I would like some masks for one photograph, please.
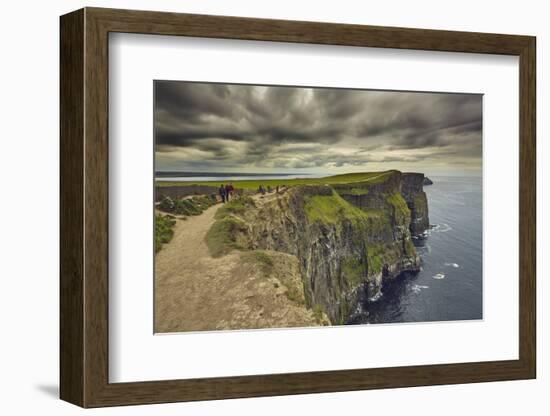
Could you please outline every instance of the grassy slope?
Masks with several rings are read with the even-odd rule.
[[[386,171],[382,172],[370,172],[354,173],[330,176],[321,178],[308,178],[286,179],[256,180],[246,180],[232,181],[235,188],[248,189],[256,190],[261,185],[275,187],[284,185],[288,186],[301,185],[332,184],[342,184],[360,182],[378,183],[385,180],[393,171]],[[221,183],[228,183],[227,179],[220,181],[191,181],[181,182],[159,181],[155,182],[157,186],[178,186],[201,185],[214,186],[219,187]]]
[[[382,210],[373,210],[365,211],[345,201],[338,193],[333,191],[332,196],[311,196],[306,198],[305,211],[307,218],[310,223],[317,221],[327,224],[340,224],[342,220],[346,219],[352,221],[373,217],[378,217],[384,214]]]
[[[207,233],[206,238],[207,245],[213,257],[219,257],[229,253],[235,249],[245,249],[239,240],[239,234],[246,231],[246,225],[243,220],[235,215],[243,214],[246,210],[254,207],[254,201],[248,197],[243,197],[238,199],[234,199],[220,207],[215,215],[216,222],[212,226]]]

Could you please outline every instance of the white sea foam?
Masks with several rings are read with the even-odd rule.
[[[443,224],[438,224],[434,225],[429,229],[424,232],[425,235],[429,235],[435,232],[447,232],[452,230],[453,228],[449,225],[445,223],[441,223]]]
[[[450,267],[457,268],[461,267],[456,263],[444,263],[444,265]]]
[[[445,278],[445,274],[441,273],[438,273],[432,277],[435,279],[440,280]]]
[[[412,291],[415,293],[420,293],[422,289],[427,289],[430,287],[425,285],[419,285],[415,284],[411,286]]]
[[[380,291],[373,296],[368,298],[368,301],[371,302],[375,302],[379,300],[383,295],[384,294]]]

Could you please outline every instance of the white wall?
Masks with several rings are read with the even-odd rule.
[[[213,0],[173,1],[83,1],[54,0],[46,2],[21,1],[4,3],[0,25],[2,48],[0,100],[0,184],[4,197],[0,206],[0,258],[1,270],[0,311],[2,334],[0,346],[0,408],[3,414],[76,414],[82,410],[56,399],[58,379],[58,47],[58,16],[83,6],[96,6],[323,21],[537,35],[538,39],[538,72],[539,236],[538,259],[539,353],[538,380],[346,393],[147,406],[88,411],[87,414],[176,414],[181,415],[240,414],[314,414],[319,415],[345,413],[448,415],[481,414],[546,414],[550,405],[546,397],[550,384],[550,365],[544,354],[548,331],[542,332],[545,312],[544,301],[550,301],[549,286],[543,282],[543,244],[550,233],[549,222],[542,219],[543,208],[548,209],[548,190],[543,196],[543,181],[548,178],[549,170],[542,167],[543,161],[550,162],[550,146],[543,141],[544,105],[550,97],[550,88],[545,63],[550,53],[550,34],[544,2],[527,0],[519,2],[463,0],[459,2],[413,1],[360,2],[351,0],[302,2],[296,0],[258,1],[235,0],[223,2]],[[32,196],[22,190],[27,183],[32,184]]]

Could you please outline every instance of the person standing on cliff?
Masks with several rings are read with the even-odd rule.
[[[225,187],[226,201],[229,202],[230,198],[230,186],[228,183]]]
[[[226,189],[224,185],[222,183],[219,189],[219,194],[222,200],[222,203],[225,203],[226,201]]]

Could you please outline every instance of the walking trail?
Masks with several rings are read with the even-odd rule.
[[[287,289],[277,278],[262,275],[257,267],[242,261],[240,252],[236,251],[219,258],[212,258],[205,241],[206,234],[215,220],[214,217],[221,204],[217,204],[207,209],[200,215],[176,220],[173,239],[162,248],[155,258],[155,332],[172,332],[276,327],[307,326],[318,325],[312,312],[303,306],[288,299],[285,295]],[[283,272],[290,270],[299,277],[297,260],[292,256],[277,252],[277,267],[282,267]]]

